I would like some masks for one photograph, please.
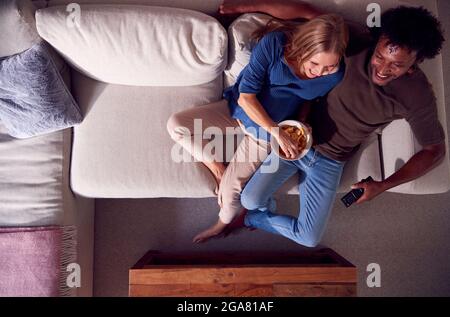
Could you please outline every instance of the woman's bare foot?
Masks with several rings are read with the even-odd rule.
[[[207,241],[208,240],[221,234],[227,225],[227,224],[224,223],[219,219],[216,224],[201,232],[194,237],[193,240],[194,243],[202,243]]]
[[[218,188],[219,188],[222,177],[225,171],[226,167],[223,163],[219,162],[203,162],[203,163],[210,171],[214,177],[216,181],[217,186],[216,187],[216,191],[215,189],[216,195],[218,192]]]

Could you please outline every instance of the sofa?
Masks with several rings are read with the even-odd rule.
[[[20,10],[28,10],[29,24],[34,26],[37,36],[48,42],[54,49],[66,82],[84,117],[83,122],[73,128],[29,139],[17,140],[7,135],[0,125],[0,226],[73,225],[78,228],[77,260],[82,270],[82,282],[77,295],[92,296],[94,237],[94,198],[156,198],[161,197],[182,198],[214,197],[215,181],[206,168],[199,162],[176,162],[170,158],[176,149],[166,129],[166,121],[173,112],[219,100],[225,87],[231,85],[247,62],[251,52],[250,34],[255,27],[266,22],[269,17],[262,14],[247,14],[235,19],[227,29],[217,19],[217,9],[221,1],[181,0],[168,1],[150,0],[123,1],[119,0],[78,0],[81,10],[80,29],[67,22],[70,0],[18,1]],[[378,180],[389,176],[420,149],[406,121],[398,120],[373,134],[346,165],[340,187],[341,192],[348,191],[350,185],[370,175]],[[390,190],[397,193],[414,194],[444,193],[450,189],[450,169],[447,149],[446,157],[435,169],[418,179]],[[421,66],[435,89],[439,110],[439,118],[443,126],[447,128],[441,56]],[[340,2],[323,0],[317,3],[323,9],[341,13],[348,19],[363,23],[367,15],[366,7],[371,1],[348,0]],[[297,194],[297,180],[294,176],[280,191],[281,194]],[[400,4],[399,1],[379,1],[384,9]],[[431,11],[436,10],[435,4],[426,0],[426,5]],[[32,43],[33,37],[20,43],[25,50],[27,40]],[[13,192],[16,198],[6,200]]]

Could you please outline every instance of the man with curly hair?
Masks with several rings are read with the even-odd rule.
[[[396,172],[384,180],[355,184],[351,188],[364,188],[364,193],[357,203],[370,200],[391,188],[418,178],[436,166],[445,155],[445,138],[443,129],[438,119],[436,101],[432,88],[424,74],[418,66],[423,60],[433,58],[440,52],[444,39],[439,21],[424,8],[402,6],[386,11],[381,18],[381,27],[374,27],[371,32],[357,31],[354,26],[349,25],[353,30],[345,60],[347,66],[345,76],[341,83],[316,105],[311,107],[310,122],[313,130],[314,146],[305,158],[293,162],[281,160],[279,169],[274,173],[262,173],[259,169],[247,184],[241,196],[242,205],[249,210],[232,225],[238,227],[243,225],[282,235],[300,244],[313,247],[318,244],[325,228],[336,194],[344,164],[357,150],[362,142],[377,129],[383,127],[394,120],[402,118],[407,120],[422,149],[417,153]],[[220,8],[222,14],[253,12],[264,12],[281,19],[312,18],[324,13],[310,5],[296,1],[261,0],[257,1],[225,1]],[[274,213],[275,205],[272,196],[285,181],[298,171],[301,175],[300,194],[300,213],[298,218]],[[276,158],[272,153],[263,164],[268,164]]]

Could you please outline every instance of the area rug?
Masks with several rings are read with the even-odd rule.
[[[0,296],[74,296],[76,289],[68,286],[67,278],[71,272],[67,270],[68,264],[76,262],[76,228],[72,226],[47,226],[43,227],[14,227],[0,228]]]

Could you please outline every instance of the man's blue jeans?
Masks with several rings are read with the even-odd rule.
[[[336,195],[343,168],[345,163],[329,159],[312,148],[307,155],[296,161],[288,161],[279,159],[273,151],[262,164],[264,165],[271,164],[273,160],[279,160],[279,168],[273,173],[265,173],[259,168],[247,184],[241,195],[241,203],[248,211],[245,220],[245,226],[259,228],[266,231],[284,236],[304,246],[313,247],[319,243],[326,226]],[[273,195],[282,184],[297,172],[300,174],[299,192],[300,196],[300,210],[298,218],[273,213],[276,207]]]

